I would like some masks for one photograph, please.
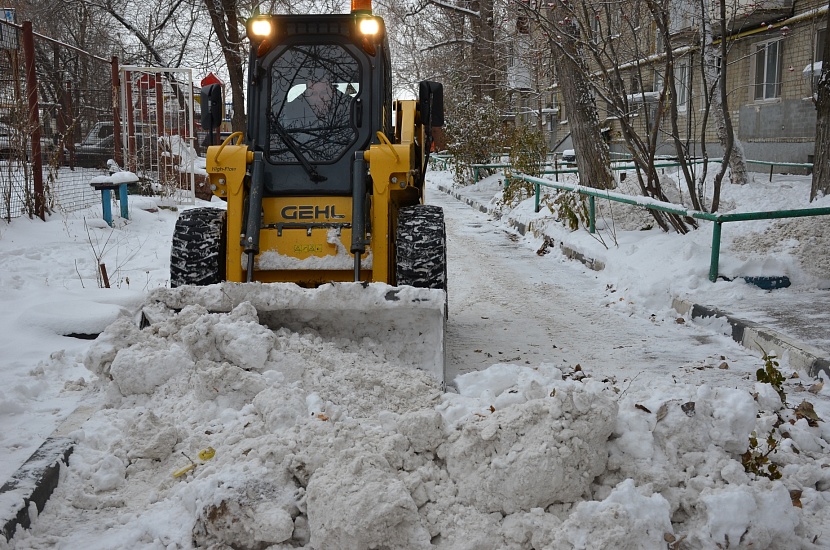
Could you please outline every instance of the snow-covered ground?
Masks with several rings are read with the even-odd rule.
[[[154,289],[166,287],[174,212],[155,208],[149,199],[131,198],[130,220],[107,227],[96,208],[44,222],[21,219],[0,228],[2,307],[0,318],[0,484],[7,478],[78,404],[92,405],[92,416],[70,433],[78,442],[56,492],[30,531],[20,532],[8,546],[15,548],[375,548],[829,548],[830,428],[810,415],[809,402],[820,419],[830,417],[829,388],[819,388],[779,358],[787,407],[773,387],[754,379],[764,360],[731,342],[721,321],[697,327],[670,310],[673,296],[693,297],[714,305],[747,304],[765,294],[744,282],[707,282],[711,228],[683,236],[640,230],[637,212],[628,212],[615,224],[618,244],[607,249],[585,232],[569,233],[550,224],[545,231],[607,264],[603,272],[591,272],[534,238],[520,238],[503,225],[446,196],[432,194],[447,214],[450,266],[448,350],[455,391],[444,393],[430,375],[407,367],[376,341],[327,340],[312,331],[266,330],[252,305],[240,302],[230,313],[209,313],[197,307],[171,312],[141,331],[134,313]],[[725,229],[722,274],[790,276],[793,294],[826,287],[830,251],[826,220],[793,220],[771,232],[774,222],[736,224]],[[725,190],[725,199],[741,211],[807,207],[808,180],[793,177]],[[776,481],[746,473],[740,456],[766,453],[768,434],[779,446],[769,456],[783,475]],[[515,218],[540,223],[530,200],[514,209]],[[99,289],[97,264],[106,264],[112,289]],[[495,195],[501,190],[496,176],[476,186]],[[106,329],[95,342],[65,337]],[[435,173],[430,181],[449,184],[449,174]]]

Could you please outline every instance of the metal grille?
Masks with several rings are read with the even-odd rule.
[[[126,66],[121,69],[121,99],[126,168],[138,175],[146,191],[161,197],[162,202],[174,204],[195,204],[195,173],[198,169],[197,146],[194,131],[194,105],[191,69],[178,69]]]

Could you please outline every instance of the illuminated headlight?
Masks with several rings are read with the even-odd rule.
[[[255,19],[251,24],[250,28],[252,35],[258,37],[262,38],[270,36],[272,29],[271,21],[267,19]]]
[[[359,26],[360,32],[365,35],[374,35],[378,33],[380,29],[380,25],[376,18],[365,18],[360,21]]]

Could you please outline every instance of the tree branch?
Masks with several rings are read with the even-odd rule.
[[[476,18],[480,18],[481,16],[480,12],[469,9],[444,2],[440,0],[425,0],[413,11],[407,14],[407,16],[412,16],[417,14],[424,10],[427,6],[432,5],[444,9]]]
[[[473,40],[469,38],[463,38],[461,39],[454,39],[434,44],[421,49],[421,51],[430,51],[442,47],[456,44],[460,43],[469,44],[473,44]]]

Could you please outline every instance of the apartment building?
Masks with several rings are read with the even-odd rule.
[[[517,25],[516,38],[508,70],[516,123],[534,124],[547,132],[550,146],[556,150],[571,149],[567,111],[561,100],[561,85],[551,62],[541,71],[531,62],[523,61],[522,54],[539,47],[541,34],[548,36],[570,16],[580,19],[580,41],[595,89],[595,99],[603,126],[603,134],[612,151],[626,153],[625,127],[644,136],[658,124],[657,154],[676,155],[675,136],[679,137],[690,156],[700,156],[704,141],[710,158],[722,154],[711,112],[706,119],[702,69],[704,54],[701,37],[704,29],[700,2],[681,0],[670,2],[667,17],[668,38],[659,33],[660,26],[640,1],[622,0],[615,2],[585,2],[586,9],[570,12],[560,4],[547,9],[534,23]],[[726,68],[729,111],[736,137],[742,142],[748,159],[777,162],[812,163],[816,115],[814,97],[816,80],[821,69],[821,58],[828,20],[826,0],[727,0]],[[714,56],[709,58],[719,71],[724,65],[720,52],[721,35],[719,13],[710,12]],[[673,59],[674,96],[667,84],[667,47],[671,48]],[[676,106],[676,132],[671,123],[671,102]],[[704,0],[709,10],[715,9],[717,3]]]

